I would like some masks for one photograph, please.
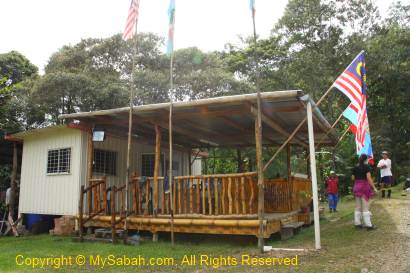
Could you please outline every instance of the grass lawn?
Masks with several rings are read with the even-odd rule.
[[[382,200],[375,198],[371,206],[374,222],[378,227],[376,231],[357,230],[353,229],[353,217],[354,203],[351,197],[345,197],[339,205],[339,212],[331,214],[327,213],[321,221],[322,250],[303,253],[298,253],[298,266],[249,266],[240,264],[241,258],[243,254],[262,257],[294,257],[295,253],[270,253],[259,256],[256,247],[256,239],[252,237],[212,236],[177,236],[175,248],[171,248],[168,235],[160,235],[159,243],[153,243],[148,239],[143,241],[140,246],[125,246],[121,244],[115,245],[100,243],[73,243],[69,237],[58,237],[46,235],[21,237],[17,238],[9,237],[0,239],[0,272],[33,272],[32,268],[28,266],[16,266],[16,255],[22,255],[26,257],[42,257],[73,256],[73,262],[77,255],[84,255],[88,260],[89,255],[105,257],[109,255],[135,257],[140,255],[146,259],[161,257],[173,257],[176,265],[168,266],[144,266],[140,267],[130,266],[107,266],[103,268],[89,265],[81,266],[68,266],[58,269],[48,268],[35,271],[82,272],[88,271],[97,272],[167,272],[171,271],[184,272],[211,272],[215,271],[232,272],[370,272],[387,272],[388,263],[392,263],[391,273],[410,272],[406,265],[400,264],[402,260],[394,254],[395,250],[409,246],[409,234],[403,231],[403,212],[407,213],[403,208],[410,205],[410,198],[400,196],[400,189],[395,187],[392,200]],[[286,241],[273,238],[266,243],[275,247],[314,248],[313,226],[302,229],[299,234]],[[221,266],[217,268],[211,266],[184,266],[180,264],[185,255],[196,255],[198,264],[200,254],[215,258],[214,263],[218,261],[220,256],[237,258],[238,266]],[[401,269],[406,267],[409,271],[396,271]]]

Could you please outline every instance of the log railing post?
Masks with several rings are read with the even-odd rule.
[[[229,177],[228,180],[228,200],[229,214],[232,214],[232,209],[233,211],[232,204],[232,177]]]
[[[200,213],[200,180],[199,177],[196,181],[196,213]]]
[[[206,194],[205,196],[206,192],[206,179],[208,178],[203,178],[202,181],[202,214],[206,215]]]
[[[208,192],[207,190],[208,196],[206,197],[208,197],[209,215],[212,215],[213,214],[212,203],[211,186],[211,182],[212,178],[208,178],[208,186],[207,184]]]
[[[79,228],[78,226],[80,241],[84,240],[83,239],[83,215],[84,197],[84,185],[81,185],[80,191],[79,208]]]
[[[235,212],[236,214],[240,214],[239,205],[239,181],[240,181],[238,177],[237,177],[233,180],[235,181],[234,186],[235,184]]]
[[[214,197],[215,201],[214,199],[215,207],[215,215],[218,215],[219,213],[219,203],[218,196],[219,198],[218,191],[218,178],[214,178],[213,185],[214,183]]]
[[[193,212],[193,204],[194,206],[193,197],[193,179],[189,178],[188,178],[189,194],[190,210],[191,215]]]
[[[245,214],[246,214],[246,209],[245,192],[245,178],[243,175],[241,178],[240,176],[241,190],[241,197],[242,209],[242,213]]]
[[[111,190],[111,223],[112,235],[111,233],[112,239],[112,243],[115,243],[116,241],[116,195],[117,193],[116,186],[114,185]]]
[[[145,195],[146,200],[145,200],[146,202],[145,215],[149,215],[150,211],[149,210],[150,192],[150,180],[148,177],[146,180],[146,197]]]
[[[228,178],[225,177],[221,178],[221,183],[222,191],[221,198],[222,214],[226,214],[225,200],[226,190],[226,183],[227,179]]]

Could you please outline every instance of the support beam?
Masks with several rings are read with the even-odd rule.
[[[285,137],[289,137],[291,135],[285,129],[275,122],[269,117],[263,113],[261,113],[261,120],[271,128],[279,133]],[[309,146],[304,142],[299,139],[295,138],[295,142],[300,145],[304,147],[305,147]],[[251,111],[254,116],[257,116],[257,109],[254,108],[256,107],[251,106]]]
[[[314,219],[315,241],[315,248],[320,250],[321,246],[320,233],[319,212],[318,191],[317,180],[316,167],[315,152],[314,133],[312,113],[312,106],[309,101],[307,104],[307,113],[308,131],[309,141],[310,163],[310,168],[311,174],[313,199],[314,215]]]
[[[87,187],[90,186],[89,182],[92,178],[93,172],[93,158],[94,154],[93,139],[93,132],[91,128],[87,136],[88,136],[87,141],[87,150],[88,154],[87,165],[87,174],[88,180],[87,178],[86,185]]]
[[[153,208],[154,216],[157,216],[158,210],[158,206],[159,200],[158,196],[159,196],[158,190],[159,186],[158,181],[160,167],[161,143],[161,131],[159,126],[155,125],[156,140],[155,145],[155,154],[154,171],[154,175],[153,184],[154,182],[153,189]]]
[[[255,120],[255,131],[256,153],[257,172],[258,176],[258,214],[259,226],[258,243],[258,247],[263,253],[264,242],[263,231],[264,209],[264,178],[262,156],[262,132],[260,114]],[[259,109],[260,111],[260,106]]]
[[[290,182],[291,176],[291,145],[289,144],[287,144],[287,174],[288,182]]]

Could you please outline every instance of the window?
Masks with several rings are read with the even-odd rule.
[[[62,149],[56,149],[50,150],[48,151],[47,168],[47,174],[68,173],[70,172],[71,150],[71,148],[66,148]]]
[[[142,154],[141,167],[141,176],[153,177],[154,175],[155,155],[156,154]],[[160,160],[161,164],[160,169],[164,174],[163,163],[164,159],[164,155],[162,153],[161,156]]]
[[[141,175],[143,176],[152,177],[154,172],[154,168],[155,156],[154,154],[143,154],[142,156]]]
[[[116,176],[116,170],[117,152],[110,151],[97,149],[94,149],[94,157],[93,172],[99,174]]]

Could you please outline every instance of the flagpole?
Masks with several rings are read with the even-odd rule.
[[[261,109],[261,97],[260,90],[258,84],[258,78],[259,76],[258,69],[256,52],[257,42],[256,25],[255,20],[255,11],[254,0],[250,0],[250,6],[252,13],[253,34],[254,52],[254,64],[255,80],[255,84],[257,91],[257,117],[255,125],[255,132],[256,154],[257,167],[258,183],[257,181],[258,189],[258,218],[259,222],[258,243],[258,247],[263,254],[264,243],[263,230],[264,208],[264,172],[263,167],[262,144],[262,132]]]
[[[173,57],[174,55],[172,51],[171,55],[170,66],[170,96],[169,117],[169,176],[170,190],[171,212],[170,210],[171,216],[171,245],[174,246],[174,217],[173,196],[173,172],[172,174],[173,168],[172,164],[173,156],[173,135],[172,131],[173,105],[173,98],[172,100],[173,92]]]
[[[269,160],[264,166],[263,168],[264,172],[273,161],[279,153],[290,141],[296,134],[305,122],[306,122],[307,118],[305,117],[298,125],[291,134],[288,138]],[[334,80],[332,84],[325,92],[316,103],[316,107],[320,107],[319,106],[327,96],[334,87],[333,84],[335,82]],[[346,68],[346,69],[356,60],[358,56],[364,52],[364,50],[362,50],[353,60]]]
[[[174,185],[173,180],[173,133],[172,125],[173,117],[173,91],[174,87],[173,78],[173,60],[174,56],[173,43],[173,39],[175,23],[175,8],[173,0],[171,0],[170,6],[171,12],[170,17],[170,27],[172,27],[172,37],[168,37],[172,39],[172,48],[170,54],[170,92],[169,97],[170,95],[169,118],[169,173],[168,178],[169,176],[170,194],[170,205],[171,211],[170,209],[171,231],[171,244],[174,248],[174,213],[173,190]]]
[[[130,167],[130,157],[132,141],[133,114],[133,100],[135,95],[133,86],[134,82],[134,77],[136,57],[137,45],[137,27],[138,15],[135,18],[134,25],[135,23],[134,35],[132,35],[133,40],[131,53],[132,55],[132,64],[130,80],[130,86],[129,109],[129,115],[128,130],[127,153],[126,166],[125,189],[125,208],[124,231],[124,240],[123,238],[124,245],[127,241],[128,233],[128,224],[129,202],[129,189]],[[136,4],[137,14],[138,14],[139,4],[139,0],[137,0]],[[134,5],[132,1],[131,6]]]

